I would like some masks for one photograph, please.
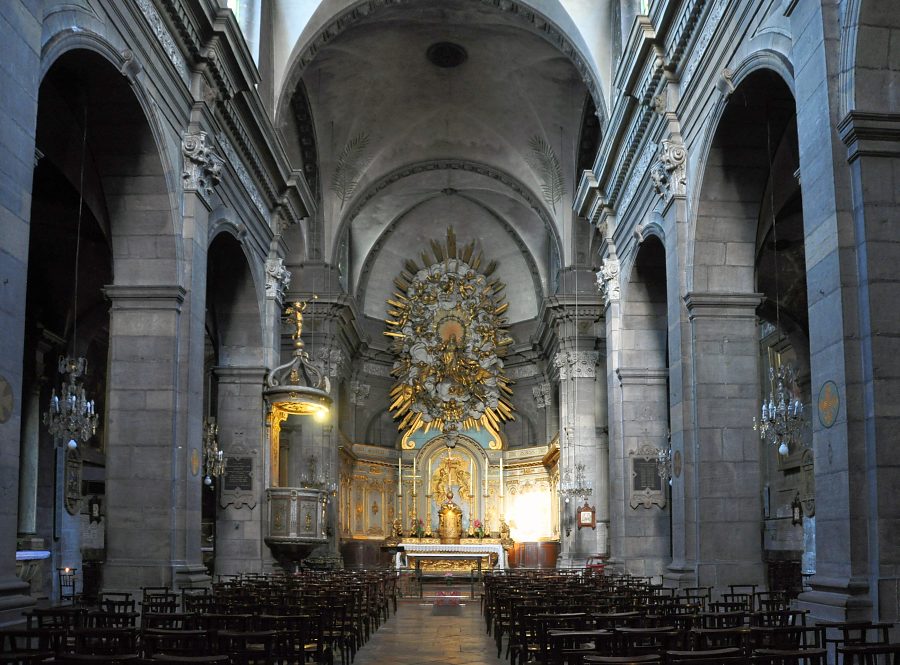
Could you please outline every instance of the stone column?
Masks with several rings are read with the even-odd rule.
[[[684,526],[688,550],[696,553],[698,584],[723,589],[729,584],[762,583],[764,579],[760,542],[762,507],[759,472],[760,442],[751,420],[759,405],[759,341],[755,311],[761,300],[761,294],[695,293],[687,294],[685,301],[691,324],[691,353],[694,382],[694,445],[685,448],[683,473],[687,506]]]
[[[34,536],[36,528],[37,491],[39,451],[41,409],[40,398],[41,382],[36,382],[27,396],[23,395],[23,417],[24,423],[20,448],[18,513],[18,532],[20,536],[27,535]]]
[[[896,462],[897,396],[900,388],[900,321],[897,317],[896,298],[900,284],[900,252],[895,229],[900,207],[896,193],[900,191],[900,114],[851,112],[838,128],[848,149],[858,276],[858,318],[862,375],[858,385],[846,385],[846,397],[838,389],[836,425],[840,426],[844,411],[859,424],[861,436],[849,445],[848,466],[865,470],[867,524],[848,520],[855,539],[868,539],[868,584],[872,607],[872,619],[896,623],[900,615],[900,548],[896,536],[900,527],[900,510],[895,489],[900,483],[900,469]],[[818,415],[812,417],[815,437],[828,445],[816,445],[817,529],[827,520],[827,532],[818,531],[816,588],[821,588],[835,567],[837,549],[826,534],[834,531],[839,515],[828,497],[832,486],[820,472],[834,463],[832,436]],[[827,414],[830,407],[823,384],[829,379],[827,371],[816,371],[813,397],[819,414]],[[859,614],[859,605],[852,603],[848,614]],[[824,449],[826,465],[818,462]],[[810,283],[810,292],[820,287]],[[900,35],[895,26],[891,35]]]
[[[5,344],[0,358],[0,625],[19,620],[19,612],[35,602],[28,594],[28,585],[15,576],[19,456],[21,423],[24,334],[30,205],[34,165],[33,159],[40,63],[42,5],[18,0],[0,3],[0,21],[3,25],[3,62],[0,66],[0,74],[5,98],[11,101],[0,108],[0,157],[3,165],[3,188],[0,192],[0,235],[3,239],[3,249],[0,253],[0,270],[3,296],[0,300],[0,336]]]
[[[644,452],[655,457],[656,451],[668,448],[668,407],[667,370],[663,368],[650,368],[618,367],[616,373],[619,383],[618,394],[620,421],[621,447],[616,448],[622,455],[613,462],[621,468],[616,471],[621,474],[624,494],[615,498],[622,503],[623,523],[621,533],[621,542],[617,543],[617,558],[621,558],[627,572],[641,576],[662,576],[670,560],[669,495],[668,482],[657,474],[652,480],[659,483],[660,493],[641,497],[634,491],[633,460]]]
[[[173,582],[173,563],[184,537],[176,528],[178,513],[185,508],[179,503],[176,485],[180,464],[184,457],[177,438],[178,400],[179,321],[186,291],[180,286],[112,286],[105,287],[111,302],[107,418],[107,561],[104,567],[104,586],[113,589],[136,589],[142,586],[170,586]]]
[[[560,481],[562,486],[567,478],[576,481],[576,465],[584,464],[583,481],[593,489],[587,500],[595,509],[600,522],[595,529],[578,529],[576,522],[576,508],[585,501],[581,496],[571,497],[568,505],[562,498],[560,504],[561,548],[559,562],[560,567],[583,565],[587,557],[596,555],[606,548],[608,509],[607,475],[600,472],[606,468],[599,460],[601,448],[597,428],[607,424],[597,422],[595,389],[599,352],[595,351],[597,340],[595,325],[600,317],[599,298],[595,295],[585,297],[583,303],[576,308],[574,295],[566,295],[551,302],[553,321],[559,341],[559,350],[554,358],[554,365],[558,372],[560,397]]]
[[[252,490],[238,494],[228,491],[222,477],[215,481],[218,505],[216,528],[216,574],[235,574],[241,572],[262,572],[263,568],[273,565],[271,554],[264,542],[268,449],[265,425],[265,408],[262,395],[266,370],[262,367],[214,367],[218,383],[217,421],[219,446],[226,458],[252,458]]]

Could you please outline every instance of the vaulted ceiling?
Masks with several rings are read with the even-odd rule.
[[[404,258],[416,258],[431,238],[442,239],[448,226],[453,226],[461,244],[477,238],[487,259],[499,260],[499,276],[508,285],[509,319],[514,323],[535,318],[543,296],[553,292],[561,253],[572,244],[572,198],[578,179],[579,144],[585,124],[595,127],[592,142],[598,139],[597,122],[586,84],[573,59],[548,40],[524,28],[520,19],[489,4],[458,0],[428,0],[371,10],[316,50],[292,89],[291,116],[281,119],[287,134],[296,136],[296,153],[319,197],[316,234],[324,261],[340,265],[349,292],[358,296],[363,313],[380,319]]]

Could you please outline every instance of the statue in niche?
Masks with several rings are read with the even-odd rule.
[[[438,535],[442,544],[459,544],[463,532],[462,525],[462,511],[458,505],[453,501],[453,493],[450,489],[446,495],[446,500],[441,505],[439,512],[439,522]]]

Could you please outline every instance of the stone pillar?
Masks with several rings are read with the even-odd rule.
[[[5,343],[0,357],[0,625],[18,620],[20,611],[34,603],[28,593],[28,585],[15,576],[15,563],[20,436],[21,432],[24,336],[30,205],[34,165],[33,161],[41,47],[41,23],[43,12],[42,4],[11,0],[0,4],[0,33],[3,39],[3,55],[0,73],[6,103],[0,106],[0,157],[4,184],[0,196],[0,235],[3,239],[3,249],[0,253],[0,271],[2,286],[0,301],[0,337]]]
[[[218,404],[216,409],[219,437],[219,446],[226,458],[252,458],[252,490],[238,494],[227,491],[222,477],[215,481],[218,504],[216,528],[216,574],[234,574],[242,572],[259,572],[274,565],[271,553],[264,543],[267,476],[268,446],[265,425],[265,408],[262,395],[266,370],[262,367],[216,367],[214,371],[218,380]]]
[[[641,576],[662,576],[670,560],[669,493],[668,482],[657,474],[652,480],[659,483],[660,493],[646,494],[642,497],[635,492],[633,472],[634,459],[646,460],[642,455],[645,451],[655,459],[657,452],[668,447],[668,406],[667,373],[666,368],[620,367],[615,370],[619,382],[617,411],[621,416],[619,427],[621,446],[616,449],[621,456],[616,458],[617,474],[621,474],[624,493],[615,497],[622,503],[620,512],[622,516],[621,542],[617,542],[617,559],[621,560],[627,572]]]
[[[142,586],[170,586],[173,582],[172,564],[184,536],[176,531],[176,518],[184,506],[179,504],[175,485],[183,455],[177,438],[178,400],[179,321],[185,290],[180,286],[106,286],[110,302],[110,354],[106,421],[107,429],[107,561],[104,567],[104,586],[113,589],[136,589]]]
[[[605,427],[607,423],[598,423],[596,417],[596,396],[595,389],[599,352],[595,351],[597,336],[595,326],[600,317],[599,298],[595,295],[585,297],[583,303],[576,308],[574,295],[563,296],[551,302],[553,322],[559,342],[559,350],[554,358],[554,365],[558,373],[560,413],[560,482],[562,487],[567,479],[576,480],[576,465],[584,464],[583,481],[593,489],[586,501],[594,507],[598,517],[608,517],[608,490],[606,473],[600,474],[605,467],[599,460],[601,448],[598,435],[598,426]],[[576,522],[576,508],[584,503],[584,498],[575,496],[567,503],[561,498],[559,567],[582,566],[587,557],[596,555],[607,548],[607,523],[602,521],[593,529],[578,529]]]
[[[900,524],[900,510],[895,489],[900,483],[900,468],[897,464],[895,433],[899,422],[896,397],[900,389],[900,329],[895,303],[900,283],[900,251],[895,228],[900,208],[897,197],[900,186],[900,114],[851,112],[840,125],[841,136],[848,149],[858,276],[858,318],[862,374],[858,386],[847,385],[846,406],[838,405],[837,420],[842,420],[842,410],[852,404],[859,405],[846,416],[858,421],[861,431],[860,440],[852,442],[847,461],[850,468],[865,468],[867,523],[850,524],[854,539],[866,538],[868,543],[868,589],[872,604],[872,619],[896,623],[900,613],[900,548],[896,538]],[[820,527],[825,518],[830,522],[829,533],[834,529],[837,516],[828,499],[830,484],[821,486],[817,472],[816,518],[818,531],[816,588],[820,588],[835,563],[834,543],[825,541]],[[819,463],[818,453],[825,447],[825,461],[830,467],[835,458],[830,434],[819,417],[812,417],[819,440],[829,439],[827,446],[817,446],[816,470],[825,465]],[[829,375],[816,372],[813,397],[822,400],[821,408],[826,414],[829,407],[823,398],[823,385]],[[858,614],[860,608],[851,606],[848,613]],[[900,35],[896,26],[891,35]],[[810,284],[810,291],[819,287],[815,284]]]
[[[757,433],[753,431],[751,419],[757,411],[760,397],[759,372],[759,340],[755,311],[761,300],[761,294],[695,293],[687,294],[685,301],[691,324],[691,352],[694,383],[695,434],[693,446],[685,448],[683,473],[687,506],[684,526],[689,550],[696,553],[698,584],[723,589],[729,584],[763,583],[764,578],[760,544],[762,509],[759,472],[760,444]]]
[[[27,535],[34,536],[36,529],[37,490],[39,455],[40,428],[41,424],[40,382],[36,382],[27,396],[23,395],[23,425],[20,448],[18,514],[18,532],[20,536]]]

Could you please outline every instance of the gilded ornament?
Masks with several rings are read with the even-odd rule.
[[[483,257],[472,242],[459,250],[452,228],[448,229],[446,247],[434,242],[421,253],[423,267],[408,259],[394,283],[399,289],[388,302],[387,336],[392,338],[392,350],[398,356],[391,371],[398,381],[391,390],[389,408],[400,422],[398,429],[404,433],[404,446],[412,434],[422,428],[426,431],[435,428],[449,436],[451,445],[455,434],[464,429],[485,427],[495,434],[501,422],[512,419],[511,391],[502,360],[512,339],[506,334],[504,313],[509,305],[503,301],[504,284],[491,277],[497,266],[494,261],[479,273]]]

